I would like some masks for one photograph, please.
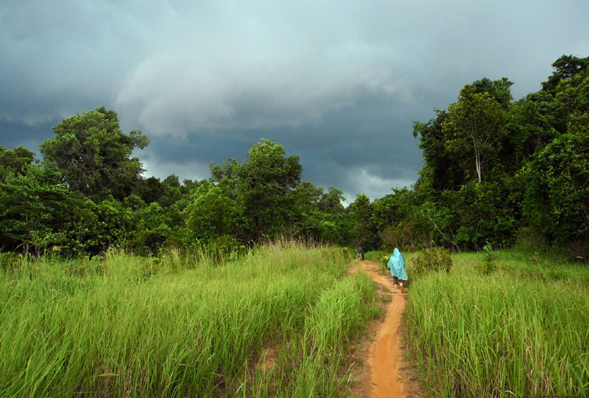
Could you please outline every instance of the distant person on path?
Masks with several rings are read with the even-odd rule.
[[[357,251],[358,254],[362,262],[364,259],[364,252],[361,246],[358,246]]]
[[[407,281],[408,277],[405,270],[405,260],[403,255],[398,248],[395,248],[393,253],[389,260],[388,264],[388,268],[392,276],[395,287],[394,293],[397,293],[397,289],[399,288],[399,283],[402,289],[403,287],[403,281]]]

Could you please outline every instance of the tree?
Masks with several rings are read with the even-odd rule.
[[[182,187],[177,176],[173,174],[165,178],[164,181],[160,182],[159,178],[151,177],[144,180],[141,189],[141,198],[148,204],[155,202],[159,203],[164,208],[168,208],[183,197]]]
[[[353,233],[358,244],[362,245],[365,250],[373,250],[379,247],[379,237],[377,233],[376,227],[373,222],[373,205],[370,201],[369,197],[364,194],[357,194],[356,199],[349,207],[349,209],[355,221],[355,226],[353,229]]]
[[[303,181],[294,190],[292,194],[294,198],[293,206],[295,218],[294,217],[295,224],[292,230],[295,236],[322,242],[337,244],[348,244],[347,239],[350,233],[344,207],[340,201],[344,200],[342,191],[332,186],[331,185],[326,193],[322,187],[316,187],[312,183]]]
[[[530,165],[526,171],[527,181],[526,201],[524,209],[526,214],[531,220],[533,225],[551,240],[561,246],[580,241],[585,247],[583,256],[589,255],[589,127],[589,112],[584,117],[583,127],[573,125],[569,133],[559,136],[544,149]]]
[[[132,151],[136,148],[142,149],[149,144],[149,139],[137,130],[132,130],[128,136],[120,130],[117,113],[101,107],[83,114],[74,116],[62,121],[53,129],[56,137],[46,141],[39,146],[46,160],[53,161],[62,172],[62,180],[71,190],[79,192],[98,202],[105,199],[110,195],[120,200],[133,193],[139,188],[142,171],[142,165],[137,158],[131,158]]]
[[[486,78],[473,82],[470,86],[473,92],[480,94],[486,93],[505,109],[509,107],[513,98],[510,91],[510,87],[514,84],[508,78],[504,77],[497,80],[491,80]]]
[[[231,158],[227,162],[223,162],[222,165],[216,165],[212,161],[210,166],[211,176],[211,181],[222,187],[227,194],[233,199],[236,200],[240,190],[240,176],[239,178],[240,171],[243,167],[242,163],[238,162],[236,158]]]
[[[577,74],[586,71],[589,67],[589,57],[583,58],[579,58],[572,55],[563,55],[552,64],[554,70],[553,74],[549,77],[547,82],[542,82],[542,90],[548,92],[553,92],[562,80],[572,78]]]
[[[378,234],[383,243],[383,248],[390,251],[396,247],[404,247],[405,249],[421,247],[431,242],[431,223],[421,215],[421,203],[417,202],[418,197],[416,191],[404,188],[402,189],[393,189],[393,193],[374,201],[372,205],[373,209],[372,214],[372,222],[378,231]]]
[[[238,216],[240,228],[239,237],[245,243],[255,242],[264,237],[273,237],[293,226],[297,220],[294,191],[300,182],[302,170],[298,156],[286,157],[284,147],[271,141],[263,139],[260,143],[255,144],[248,152],[247,157],[243,163],[239,163],[234,159],[230,159],[229,163],[224,162],[222,167],[211,163],[212,181],[217,183],[224,191],[228,197],[235,200],[238,210]]]
[[[222,189],[210,183],[199,185],[191,198],[191,203],[186,207],[185,212],[187,216],[186,224],[190,232],[192,239],[207,242],[223,235],[230,235],[234,229],[234,219],[236,215],[236,206],[234,201],[225,195]]]
[[[321,211],[333,214],[339,214],[343,213],[345,209],[342,203],[345,199],[343,195],[343,191],[338,189],[333,186],[328,187],[328,192],[322,194],[320,199],[318,203],[318,207]]]
[[[63,234],[64,226],[69,218],[70,206],[69,193],[66,186],[60,183],[60,174],[54,164],[47,162],[38,165],[32,164],[24,166],[21,174],[9,173],[4,182],[0,181],[0,229],[3,241],[13,250],[23,246],[26,256],[35,248],[38,256],[49,244],[56,244],[63,241]]]
[[[531,134],[537,134],[537,129],[524,129],[509,123],[518,119],[511,114],[513,108],[510,90],[511,82],[505,78],[493,81],[485,78],[464,87],[460,92],[457,102],[450,105],[447,111],[436,111],[437,117],[426,124],[414,123],[414,136],[420,136],[420,143],[426,163],[420,172],[420,177],[415,187],[415,200],[422,203],[407,211],[407,218],[398,225],[388,226],[382,238],[386,241],[400,241],[408,236],[412,242],[428,240],[430,234],[422,226],[429,225],[430,230],[437,233],[437,242],[448,246],[473,249],[480,247],[488,240],[502,244],[511,242],[509,235],[519,226],[521,207],[518,195],[510,190],[515,186],[509,173],[515,173],[518,169],[516,160],[523,161],[517,150],[530,145]],[[536,121],[532,107],[528,107],[530,114],[526,119]],[[506,135],[507,127],[520,135]]]
[[[511,169],[515,173],[521,168],[523,164],[544,148],[548,143],[560,134],[552,125],[553,120],[550,115],[545,114],[545,109],[548,101],[554,102],[551,96],[539,95],[530,94],[526,98],[514,103],[510,112],[511,116],[508,124],[506,127],[507,132],[503,150],[507,159],[503,163]]]
[[[421,149],[425,164],[419,173],[420,176],[417,185],[422,193],[427,190],[429,194],[434,195],[438,192],[446,189],[455,190],[459,189],[461,185],[465,183],[466,179],[465,173],[460,164],[454,156],[446,150],[446,146],[444,132],[442,127],[448,116],[447,111],[435,110],[437,116],[426,123],[414,122],[413,136],[420,139],[419,148]]]
[[[472,169],[469,165],[474,163],[477,178],[480,183],[483,179],[485,163],[489,162],[493,156],[500,149],[496,146],[503,138],[503,127],[506,122],[506,112],[501,103],[496,100],[495,96],[487,92],[479,92],[479,88],[476,84],[467,85],[461,90],[458,102],[450,105],[448,111],[448,117],[442,122],[442,127],[446,140],[446,150],[460,158],[467,175]],[[508,89],[509,85],[502,83]]]
[[[0,181],[4,180],[10,173],[23,174],[25,168],[33,162],[34,157],[34,153],[21,146],[18,147],[13,150],[0,146]]]
[[[263,139],[261,143],[256,144],[248,151],[247,158],[243,166],[238,171],[238,175],[241,181],[243,189],[240,196],[240,202],[243,213],[250,220],[249,226],[250,237],[256,240],[264,235],[275,236],[294,222],[293,197],[292,193],[301,180],[302,167],[299,162],[299,156],[286,157],[284,147],[268,140]]]

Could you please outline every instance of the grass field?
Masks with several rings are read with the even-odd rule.
[[[503,251],[495,253],[496,258],[490,262],[484,253],[452,255],[454,266],[450,272],[430,273],[414,281],[411,286],[405,317],[408,327],[408,339],[414,359],[422,372],[425,388],[429,396],[460,397],[587,396],[589,389],[589,268],[585,265],[561,264],[543,259],[537,255]]]
[[[361,273],[348,277],[348,260],[341,249],[311,248],[298,244],[277,244],[267,246],[225,265],[197,264],[173,254],[163,259],[146,259],[111,253],[96,261],[59,262],[47,259],[0,272],[0,396],[5,397],[189,397],[235,396],[252,397],[332,397],[345,395],[349,378],[350,342],[358,337],[369,320],[380,313],[375,304],[375,288],[370,278]]]

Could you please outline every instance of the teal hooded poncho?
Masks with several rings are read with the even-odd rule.
[[[405,260],[402,253],[396,247],[393,254],[390,258],[388,263],[388,267],[390,271],[392,276],[396,276],[400,280],[408,280],[408,277],[405,270]]]

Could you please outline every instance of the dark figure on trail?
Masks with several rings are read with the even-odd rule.
[[[357,254],[358,254],[362,262],[364,259],[364,252],[361,246],[358,246],[357,250]]]
[[[403,254],[396,247],[393,254],[390,258],[388,264],[388,268],[391,273],[395,287],[394,293],[397,293],[398,288],[400,283],[402,293],[404,292],[403,281],[407,281],[408,277],[405,270],[405,260]]]

